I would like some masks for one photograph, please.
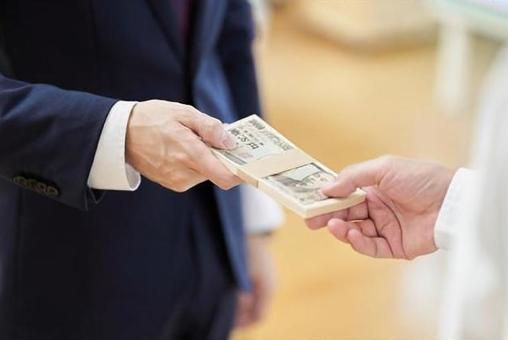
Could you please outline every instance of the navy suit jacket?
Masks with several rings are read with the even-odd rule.
[[[67,327],[76,327],[77,314],[87,312],[85,306],[98,310],[120,315],[114,320],[108,320],[112,327],[127,327],[134,312],[139,315],[164,306],[157,292],[172,284],[175,276],[168,268],[166,249],[175,247],[172,226],[186,224],[197,199],[189,193],[174,193],[144,179],[140,189],[134,193],[94,191],[88,188],[86,184],[100,134],[109,110],[117,100],[146,100],[155,98],[190,103],[206,113],[229,122],[260,111],[251,46],[254,32],[250,9],[246,0],[198,0],[190,50],[186,51],[180,37],[169,0],[0,0],[0,19],[3,53],[10,62],[10,76],[0,76],[0,339],[11,339],[17,331],[44,330],[45,325],[38,325],[37,313],[53,313],[54,318],[62,320],[62,332]],[[225,192],[215,188],[216,205],[232,271],[239,287],[248,288],[240,199],[237,190]],[[101,293],[105,300],[118,298],[118,306],[112,307],[100,300]]]

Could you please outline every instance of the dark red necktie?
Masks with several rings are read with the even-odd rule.
[[[183,38],[184,43],[187,43],[189,35],[191,19],[191,16],[193,0],[170,0],[175,11],[177,18],[178,22],[179,32]]]

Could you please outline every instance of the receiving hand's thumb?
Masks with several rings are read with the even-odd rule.
[[[321,189],[322,193],[330,197],[338,197],[336,198],[346,197],[352,194],[357,188],[378,185],[386,172],[387,168],[386,163],[386,157],[375,159],[347,167],[338,175],[336,181],[325,186]]]

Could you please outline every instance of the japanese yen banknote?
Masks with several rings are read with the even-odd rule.
[[[346,208],[361,203],[364,199],[364,193],[359,190],[349,197],[341,199],[331,199],[319,192],[322,186],[335,180],[336,174],[298,148],[281,134],[257,116],[253,115],[236,122],[227,126],[227,130],[236,138],[237,144],[236,148],[229,150],[214,150],[215,154],[238,176],[271,196],[276,200],[301,216],[307,218],[332,211]]]

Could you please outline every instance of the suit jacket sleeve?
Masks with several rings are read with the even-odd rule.
[[[88,188],[87,181],[104,122],[115,100],[80,92],[68,91],[47,85],[33,85],[7,78],[0,74],[0,177],[28,189],[57,200],[65,204],[82,209],[87,209],[90,203],[97,203],[97,193]]]
[[[255,26],[253,21],[251,7],[247,0],[229,0],[223,27],[219,42],[219,52],[232,96],[235,107],[240,118],[253,114],[262,115],[262,111],[259,96],[256,71],[254,58],[252,50],[252,45],[255,35]]]

